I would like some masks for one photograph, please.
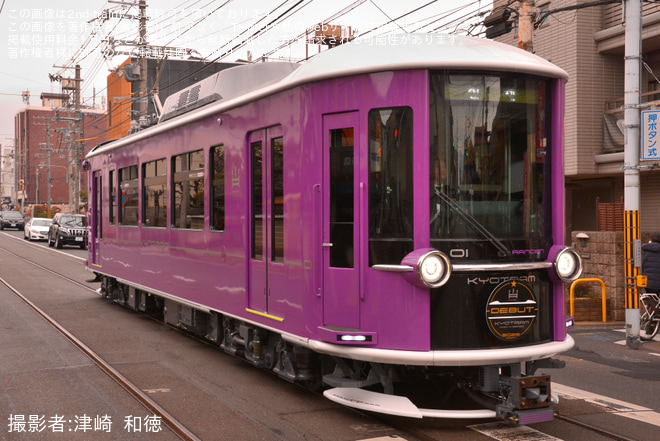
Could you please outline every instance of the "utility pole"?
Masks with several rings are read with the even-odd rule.
[[[68,172],[70,179],[68,180],[69,192],[69,210],[76,213],[79,211],[80,195],[80,164],[82,160],[83,146],[77,140],[83,137],[82,135],[81,88],[81,69],[80,65],[75,65],[75,78],[63,78],[59,75],[55,76],[50,76],[52,81],[63,81],[62,90],[73,90],[73,104],[74,106],[73,117],[62,117],[55,115],[54,121],[69,121],[68,161]],[[70,67],[64,66],[52,66],[64,69],[70,69]]]
[[[74,213],[78,213],[80,205],[80,167],[82,152],[81,144],[77,139],[82,138],[81,122],[82,118],[81,105],[81,69],[80,65],[75,65],[75,87],[74,91],[75,105],[74,130],[76,136],[72,139],[70,164],[72,173],[71,174],[72,179],[69,180],[70,184],[70,194],[72,197],[72,209]]]
[[[518,47],[529,52],[533,52],[533,36],[534,24],[535,4],[534,0],[518,0],[520,1],[518,13],[519,16],[518,21]]]
[[[624,248],[625,270],[625,304],[626,346],[637,350],[640,346],[640,322],[638,289],[636,283],[636,278],[640,268],[641,245],[639,229],[640,185],[640,173],[639,169],[640,151],[640,107],[641,71],[641,57],[642,5],[641,0],[625,0],[625,31],[624,90],[624,198],[625,221],[624,230],[625,241]]]
[[[147,44],[146,7],[147,9],[146,0],[140,0],[139,7],[139,60],[140,72],[138,105],[139,113],[138,120],[141,125],[146,123],[148,104],[147,73]]]
[[[53,150],[51,142],[51,137],[50,118],[46,118],[46,140],[44,144],[45,156],[47,160],[46,166],[47,176],[47,217],[51,219],[51,207],[52,203],[51,192],[51,154]],[[38,170],[43,165],[38,164],[36,168],[37,172],[37,190],[39,181],[38,178]],[[36,157],[39,158],[44,156],[44,154],[37,154]],[[37,192],[37,198],[36,202],[38,205],[38,189]]]

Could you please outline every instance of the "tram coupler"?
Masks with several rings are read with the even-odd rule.
[[[555,412],[554,411],[553,406],[549,408],[524,411],[515,410],[511,411],[500,409],[501,405],[496,409],[497,417],[506,421],[514,425],[526,425],[553,421]]]
[[[505,390],[509,391],[507,398],[505,402],[496,406],[496,411],[497,417],[511,422],[515,424],[528,424],[553,421],[554,415],[554,405],[551,394],[551,383],[550,376],[504,376],[500,378],[500,386]]]

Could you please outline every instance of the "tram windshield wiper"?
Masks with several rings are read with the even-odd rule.
[[[467,211],[465,210],[453,200],[436,185],[434,191],[436,197],[451,209],[455,211],[466,223],[468,225],[494,245],[499,250],[499,254],[502,254],[506,256],[510,255],[510,251],[507,246],[480,223]],[[430,219],[432,224],[440,214],[440,210]]]

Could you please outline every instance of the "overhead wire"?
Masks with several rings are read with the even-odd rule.
[[[432,4],[437,2],[437,0],[433,0],[412,10],[394,19],[392,19],[388,17],[389,21],[383,24],[371,29],[370,30],[360,34],[362,36],[366,35],[389,24],[395,20],[399,20],[417,12],[422,9],[426,8]]]
[[[339,18],[363,4],[368,0],[356,0],[351,4],[347,6],[343,9],[321,21],[321,23],[328,23]],[[268,52],[263,54],[261,58],[266,59],[275,53],[282,49],[307,36],[307,29],[295,37]]]
[[[374,0],[369,0],[371,4],[379,10],[389,21],[388,23],[390,23],[394,22],[402,31],[407,32],[399,24],[397,20],[393,20],[385,11],[376,4]]]
[[[244,46],[249,40],[265,30],[276,22],[284,15],[301,3],[303,2],[303,0],[299,0],[294,5],[255,32],[249,37],[241,41],[240,40],[241,36],[248,32],[251,28],[247,28],[234,37],[234,39],[212,52],[206,58],[208,58],[215,53],[232,44],[233,41],[239,40],[239,42],[215,59],[214,62],[224,58],[239,48]],[[285,0],[272,10],[271,13],[273,13],[288,3],[290,0]],[[268,18],[270,14],[268,14],[259,19],[254,25],[253,27],[255,27]]]
[[[313,0],[299,0],[268,22],[265,21],[292,1],[286,0],[279,4],[266,15],[236,34],[233,38],[216,49],[205,57],[208,63],[214,63],[237,51],[252,42],[261,35],[287,20],[304,8],[312,4]],[[163,33],[163,30],[168,30],[186,18],[191,18],[193,13],[181,17],[177,12],[179,8],[189,10],[204,0],[185,0],[174,9],[175,15],[165,14],[153,24],[164,24],[150,35],[154,40],[172,37],[168,40],[167,45],[172,44],[219,10],[234,0],[226,0],[220,5],[183,28],[179,28]],[[436,32],[442,29],[451,29],[455,32],[461,26],[480,15],[481,5],[475,10],[468,11],[455,19],[452,15],[483,2],[479,0],[443,13],[425,17],[414,22],[419,25],[413,32],[421,31],[451,17],[451,21],[431,29],[429,32]],[[409,17],[439,2],[434,0],[428,2],[396,17],[391,17],[373,0],[368,1],[388,19],[383,23],[359,35],[363,36],[382,29],[386,34],[393,30],[383,30],[389,25],[395,25],[399,30],[406,31],[399,21],[404,18]],[[307,30],[291,38],[267,52],[263,53],[260,59],[266,59],[275,53],[293,44],[306,36]],[[90,50],[86,50],[91,46],[90,37],[85,43],[76,53],[79,57],[79,61],[85,60],[97,51],[102,43],[98,43]],[[367,2],[367,0],[357,0],[322,22],[326,23],[332,21]],[[92,62],[88,72],[98,74],[106,61],[104,58],[98,58]],[[169,88],[196,74],[205,68],[201,67],[193,72],[170,84]],[[217,2],[212,1],[202,4],[201,10]],[[111,35],[115,32],[121,20],[107,34]],[[90,81],[84,90],[88,90],[92,82]],[[218,51],[222,54],[211,59]],[[125,31],[129,33],[135,31]]]
[[[415,32],[418,32],[440,21],[445,20],[456,13],[478,5],[477,12],[473,11],[468,12],[458,17],[452,19],[448,22],[443,22],[443,24],[432,29],[428,32],[437,32],[441,30],[454,28],[454,33],[458,26],[466,21],[473,19],[479,16],[479,12],[481,9],[481,0],[477,0],[465,5],[453,9],[446,14],[416,29]]]
[[[202,17],[190,26],[188,28],[164,45],[167,46],[179,38],[184,35],[209,17],[213,14],[233,1],[234,0],[226,0],[226,1],[209,13]]]
[[[172,9],[176,14],[180,10],[185,13],[188,12],[188,14],[184,15],[180,18],[173,20],[174,16],[175,15],[169,16],[165,14],[157,21],[152,23],[151,28],[155,28],[154,35],[155,38],[164,38],[157,33],[166,29],[174,26],[178,23],[186,18],[190,17],[194,15],[196,10],[194,6],[201,2],[203,0],[185,0],[184,2]],[[161,27],[158,26],[162,23],[167,23]],[[193,3],[186,6],[186,4],[192,1]],[[171,31],[172,34],[177,31]],[[210,2],[213,3],[214,1]]]

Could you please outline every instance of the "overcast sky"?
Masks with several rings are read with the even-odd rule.
[[[268,53],[270,58],[304,58],[306,48],[302,40],[290,45],[284,44],[295,39],[309,28],[334,16],[342,15],[328,23],[350,26],[356,34],[375,38],[389,32],[455,32],[466,34],[470,29],[475,30],[465,19],[473,17],[480,11],[487,13],[492,6],[492,0],[335,0],[331,2],[324,0],[147,0],[147,40],[149,44],[181,49],[192,49],[196,55],[212,60],[222,55],[225,62],[246,59],[250,50],[254,59]],[[138,40],[138,21],[119,17],[128,14],[137,16],[140,9],[122,7],[118,1],[92,0],[0,0],[0,34],[0,145],[12,144],[14,135],[14,115],[25,106],[21,92],[30,91],[29,105],[41,105],[40,94],[44,92],[60,92],[60,82],[50,82],[49,74],[74,77],[74,71],[53,66],[72,66],[77,63],[81,65],[84,104],[105,104],[105,84],[110,71],[128,56],[103,57],[111,51],[106,42],[109,36],[117,40]],[[230,52],[237,44],[247,39],[252,42]],[[116,46],[114,50],[129,51],[131,46]],[[113,12],[106,21],[103,11]],[[270,53],[279,46],[286,46],[276,52]],[[124,0],[138,4],[139,0]],[[265,26],[269,30],[259,32]]]

